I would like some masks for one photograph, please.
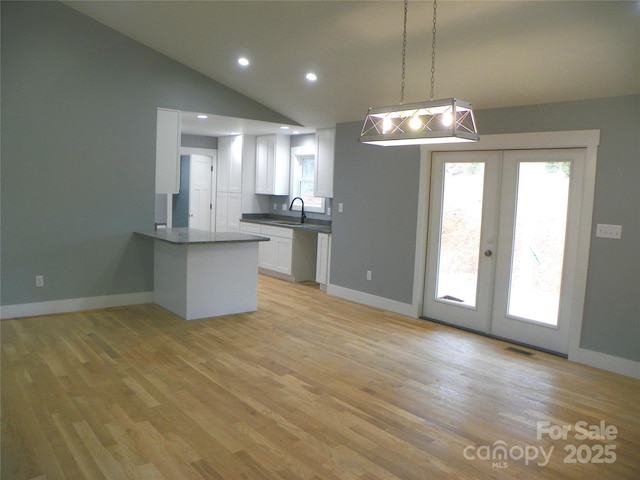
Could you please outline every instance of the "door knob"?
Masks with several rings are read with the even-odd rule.
[[[485,249],[484,254],[487,257],[491,257],[492,255],[492,251],[490,250],[486,250]]]

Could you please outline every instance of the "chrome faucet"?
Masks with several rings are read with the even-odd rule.
[[[295,197],[291,202],[289,209],[291,211],[292,211],[294,202],[299,199],[302,205],[301,212],[301,218],[300,223],[304,223],[306,216],[304,209],[304,200],[300,197]]]

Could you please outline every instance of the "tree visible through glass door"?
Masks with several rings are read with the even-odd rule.
[[[478,162],[461,163],[457,162],[446,162],[444,168],[443,191],[440,236],[440,246],[437,279],[437,297],[442,300],[448,300],[472,307],[476,306],[479,264],[479,254],[481,235],[485,164]]]

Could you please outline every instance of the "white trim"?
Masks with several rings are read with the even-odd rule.
[[[569,360],[579,363],[627,376],[640,380],[640,362],[627,359],[582,348],[577,348],[574,352],[570,352]]]
[[[180,155],[190,155],[194,154],[212,157],[217,157],[217,149],[202,148],[194,147],[190,147],[180,146]]]
[[[141,292],[135,293],[90,297],[33,303],[0,306],[0,318],[3,319],[45,315],[80,311],[147,303],[153,302],[154,297],[153,292]]]
[[[525,133],[483,135],[478,143],[430,144],[423,145],[420,150],[429,154],[434,151],[467,151],[490,150],[511,150],[534,149],[567,148],[582,148],[599,145],[600,130],[582,130],[576,131],[533,132]]]
[[[350,289],[332,284],[327,284],[327,293],[341,298],[365,305],[416,318],[415,309],[413,305],[400,302],[386,298],[373,295],[359,291]]]
[[[578,223],[579,236],[577,250],[575,254],[578,259],[586,257],[587,262],[576,262],[574,279],[576,279],[574,300],[571,309],[575,316],[571,323],[571,330],[569,335],[568,358],[573,361],[584,363],[576,359],[580,357],[580,341],[582,334],[582,329],[588,270],[588,261],[590,249],[592,223],[597,156],[597,151],[600,135],[594,142],[586,145],[586,159],[583,184],[583,196],[581,200],[582,207],[581,216]],[[591,365],[607,370],[608,361],[600,365]]]
[[[426,265],[428,224],[429,203],[431,175],[431,153],[421,147],[420,158],[418,204],[414,273],[414,284],[412,302],[412,315],[415,319],[422,314],[423,309],[424,293],[426,278]]]

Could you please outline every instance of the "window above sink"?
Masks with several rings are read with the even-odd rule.
[[[304,207],[306,212],[325,213],[325,198],[318,197],[314,196],[316,177],[316,156],[313,150],[306,147],[293,147],[291,150],[291,167],[290,176],[291,180],[290,191],[290,198],[301,197],[304,201]],[[292,206],[294,211],[300,211],[301,205],[298,203]]]

